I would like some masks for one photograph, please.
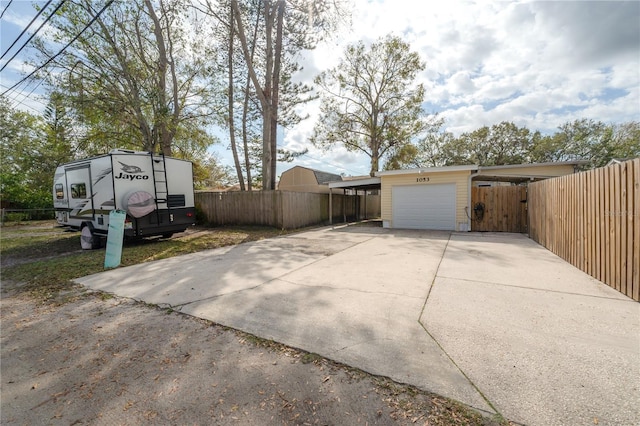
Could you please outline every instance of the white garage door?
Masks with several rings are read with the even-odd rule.
[[[456,208],[455,200],[456,194],[456,184],[430,184],[426,185],[396,186],[392,188],[393,228],[416,229],[455,230],[456,216],[455,218]]]

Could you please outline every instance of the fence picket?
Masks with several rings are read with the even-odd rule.
[[[328,202],[328,194],[309,193],[284,191],[218,192],[198,191],[195,195],[196,204],[203,213],[210,224],[219,226],[226,225],[251,225],[270,226],[287,229],[293,229],[329,221]],[[349,218],[360,217],[376,218],[380,216],[380,195],[367,195],[366,211],[364,211],[365,202],[354,202],[355,197],[364,198],[364,195],[351,195],[333,194],[333,220],[342,221],[343,213]],[[355,208],[359,207],[357,214]]]
[[[529,234],[531,238],[582,270],[635,300],[640,302],[640,158],[626,162],[577,174],[529,184],[528,193]]]
[[[619,189],[620,195],[618,207],[620,212],[618,217],[618,221],[620,236],[618,243],[619,250],[618,273],[618,277],[620,284],[620,292],[626,295],[627,287],[626,276],[627,260],[626,245],[627,241],[626,237],[627,229],[626,217],[627,197],[626,183],[627,179],[627,169],[626,164],[621,164],[619,170]]]
[[[600,208],[598,220],[599,222],[598,230],[600,235],[600,245],[598,246],[599,252],[600,276],[600,280],[607,283],[606,271],[606,258],[607,254],[604,248],[606,245],[607,238],[606,207],[606,202],[607,198],[605,197],[606,193],[602,188],[604,188],[606,184],[605,175],[605,168],[598,169],[599,187]]]
[[[636,159],[633,163],[633,235],[633,258],[632,262],[633,268],[633,289],[631,297],[635,300],[640,300],[640,268],[638,265],[640,262],[640,159]]]
[[[633,207],[634,199],[638,199],[638,193],[634,193],[634,169],[638,169],[638,166],[634,167],[634,162],[628,162],[627,164],[627,203],[626,208],[627,236],[627,275],[626,279],[627,287],[626,294],[633,293],[633,255],[634,257],[633,244],[634,222]],[[640,220],[635,222],[635,229],[640,228]],[[638,257],[637,251],[634,256]]]

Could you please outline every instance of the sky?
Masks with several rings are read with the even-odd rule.
[[[339,32],[312,51],[305,52],[298,58],[305,69],[293,78],[310,83],[317,74],[338,64],[345,47],[361,40],[367,45],[388,34],[401,36],[427,65],[417,80],[426,87],[425,111],[430,114],[437,113],[445,119],[444,130],[458,134],[505,121],[551,134],[563,123],[583,118],[612,123],[640,120],[640,2],[592,1],[477,2],[398,0],[353,0],[352,26]],[[369,160],[366,155],[349,152],[340,146],[326,152],[310,145],[309,138],[318,119],[319,101],[305,105],[304,110],[311,117],[294,127],[280,130],[279,146],[298,152],[308,147],[309,152],[292,163],[278,164],[278,173],[296,165],[353,176],[369,174]],[[14,0],[0,22],[1,49],[3,53],[22,27],[35,15],[30,1]],[[25,69],[19,56],[0,75],[0,88],[5,89],[17,80],[17,71]],[[230,166],[234,163],[227,145],[223,143],[213,148],[223,162]],[[22,107],[40,109],[44,106],[34,101],[37,89],[23,103]],[[9,0],[0,0],[0,11],[4,10]]]

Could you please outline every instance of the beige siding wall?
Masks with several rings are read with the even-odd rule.
[[[393,175],[381,177],[381,212],[382,220],[388,223],[389,227],[393,228],[392,189],[393,186],[420,185],[426,185],[452,183],[456,183],[456,230],[461,230],[461,224],[468,224],[468,218],[465,211],[469,201],[469,181],[470,171],[458,171],[454,172],[449,172]],[[421,178],[429,178],[429,182],[417,182]]]
[[[296,167],[282,173],[278,188],[280,190],[298,192],[325,193],[329,193],[328,185],[319,185],[312,170]]]
[[[553,177],[562,176],[574,173],[574,165],[547,165],[545,166],[517,167],[482,171],[481,175],[504,176],[511,176],[515,175],[549,177]]]

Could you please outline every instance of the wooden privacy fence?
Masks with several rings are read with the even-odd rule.
[[[492,187],[472,187],[471,192],[472,214],[472,223],[471,225],[472,231],[485,232],[504,232],[525,233],[527,230],[527,198],[526,187],[522,186],[496,186]]]
[[[208,192],[202,191],[195,194],[196,205],[204,214],[208,222],[213,225],[254,225],[269,226],[285,229],[294,229],[310,225],[324,223],[329,221],[329,194],[281,191],[223,192]],[[334,194],[332,201],[333,219],[334,223],[343,221],[345,217],[349,220],[355,220],[367,218],[375,218],[380,216],[380,196],[367,195],[365,203],[363,195],[341,195]]]
[[[551,251],[587,273],[635,300],[640,302],[640,158],[622,163],[577,174],[531,183],[528,190],[529,232],[531,238]]]

